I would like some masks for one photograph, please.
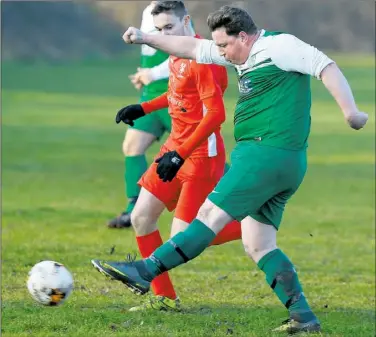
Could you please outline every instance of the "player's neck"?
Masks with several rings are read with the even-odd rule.
[[[256,41],[257,41],[261,34],[261,30],[258,30],[256,34],[253,35],[251,41],[250,40],[251,44],[251,48],[252,48]]]
[[[247,46],[248,48],[249,53],[251,53],[251,51],[254,45],[257,41],[260,36],[261,32],[261,30],[258,30],[256,34],[251,35]]]

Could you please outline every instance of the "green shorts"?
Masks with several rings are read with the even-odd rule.
[[[154,135],[159,140],[163,135],[166,132],[170,133],[171,129],[171,118],[168,112],[168,108],[155,111],[135,121],[133,127],[129,127],[131,128],[146,132]],[[154,95],[149,94],[147,95],[142,95],[141,99],[139,103],[154,99],[160,95],[158,92]]]
[[[234,218],[240,221],[249,216],[260,222],[271,225],[278,229],[280,224],[285,206],[288,200],[296,191],[303,180],[307,167],[306,150],[298,151],[293,151],[261,145],[253,141],[244,141],[237,143],[231,155],[231,166],[228,172],[224,175],[215,188],[208,197],[213,203],[225,211]]]

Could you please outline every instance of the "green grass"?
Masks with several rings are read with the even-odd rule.
[[[272,336],[270,330],[286,317],[286,312],[266,284],[262,273],[247,259],[239,241],[209,249],[197,259],[170,272],[185,309],[182,313],[129,313],[126,309],[140,301],[120,284],[108,281],[91,267],[90,258],[123,259],[127,252],[137,251],[133,231],[108,230],[105,225],[107,220],[118,213],[124,206],[123,165],[121,146],[125,128],[114,123],[114,114],[120,106],[137,101],[137,93],[128,85],[127,74],[131,71],[122,64],[88,63],[67,65],[43,65],[3,64],[2,85],[2,188],[2,336],[99,336],[258,336]],[[356,132],[347,127],[336,105],[318,81],[313,81],[313,124],[309,150],[310,167],[302,187],[288,205],[279,237],[279,244],[296,264],[309,301],[322,322],[324,336],[375,336],[375,302],[374,163],[375,159],[374,136],[375,89],[374,61],[370,58],[338,57],[353,87],[361,109],[370,113],[371,121],[364,130]],[[75,276],[75,290],[63,307],[43,307],[33,302],[26,289],[25,280],[32,265],[43,259],[52,259],[64,263]],[[233,146],[231,118],[237,90],[234,84],[227,94],[226,101],[229,116],[224,128],[228,150]],[[165,213],[159,224],[164,238],[168,238],[170,214]],[[155,144],[148,154],[150,159],[160,144]],[[111,246],[116,246],[114,255],[110,255]]]

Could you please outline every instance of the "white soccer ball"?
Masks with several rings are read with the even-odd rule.
[[[27,284],[28,289],[32,297],[38,302],[44,305],[51,306],[61,305],[69,296],[73,289],[73,278],[71,274],[65,266],[55,261],[42,261],[33,266],[29,273]]]

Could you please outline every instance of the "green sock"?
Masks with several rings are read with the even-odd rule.
[[[151,257],[145,260],[146,266],[152,277],[155,277],[166,271],[176,267],[193,259],[202,253],[209,245],[215,237],[215,233],[199,220],[195,219],[184,232],[180,232],[161,246],[153,253]]]
[[[299,322],[307,322],[316,318],[308,304],[305,297],[295,269],[293,265],[286,255],[279,249],[272,251],[267,254],[258,262],[258,266],[266,275],[266,280],[279,299],[286,307],[289,311],[290,317],[291,318]]]
[[[125,172],[124,176],[126,189],[125,188],[126,195],[129,201],[125,212],[131,212],[133,209],[138,196],[140,192],[140,188],[138,184],[137,185],[138,181],[147,169],[147,164],[145,155],[139,155],[135,156],[125,156]]]

